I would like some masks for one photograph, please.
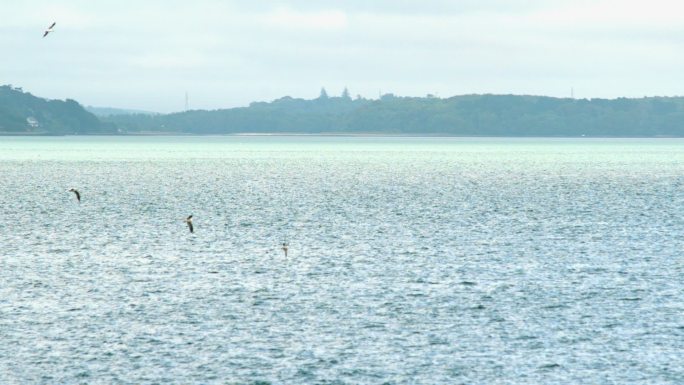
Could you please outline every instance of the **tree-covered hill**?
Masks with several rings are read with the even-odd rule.
[[[551,136],[656,137],[661,136],[684,137],[684,97],[656,97],[633,99],[580,99],[506,95],[466,95],[447,98],[425,97],[398,97],[388,93],[377,100],[349,97],[347,91],[338,97],[330,97],[323,91],[320,97],[310,100],[286,97],[270,102],[255,102],[246,107],[208,111],[196,110],[170,114],[127,114],[96,117],[75,101],[47,100],[10,86],[0,86],[0,134],[39,134],[52,135],[75,134],[161,134],[166,133],[189,134],[282,133],[359,134],[453,135],[460,136]]]
[[[483,136],[606,136],[610,137],[649,136],[684,136],[684,97],[668,98],[658,97],[634,99],[580,99],[506,95],[469,95],[446,98],[424,97],[398,97],[388,94],[378,100],[352,99],[345,94],[341,97],[328,97],[323,93],[318,99],[308,100],[285,97],[269,103],[253,103],[248,107],[209,111],[197,110],[165,115],[123,115],[108,117],[107,121],[114,123],[124,132],[167,132],[194,134],[267,133],[352,133]]]
[[[0,134],[62,135],[67,134],[93,134],[116,133],[116,127],[111,123],[104,123],[92,114],[86,111],[80,104],[73,100],[49,100],[37,97],[22,90],[8,85],[0,86]]]

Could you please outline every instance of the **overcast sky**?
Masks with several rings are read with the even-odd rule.
[[[346,85],[352,95],[376,98],[380,92],[408,96],[423,96],[430,93],[443,97],[473,93],[531,94],[567,97],[574,87],[575,97],[635,97],[661,95],[684,95],[684,2],[677,0],[284,0],[229,1],[225,0],[152,0],[131,3],[119,0],[25,0],[0,2],[0,84],[12,84],[36,95],[56,99],[73,98],[86,105],[141,109],[162,112],[183,110],[187,90],[191,108],[213,109],[248,105],[250,101],[268,101],[287,95],[313,99],[324,86],[330,95],[339,95]],[[56,32],[43,39],[42,31],[55,20]]]

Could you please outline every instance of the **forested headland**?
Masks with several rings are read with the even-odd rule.
[[[9,135],[58,135],[81,134],[111,134],[119,132],[114,124],[101,121],[94,115],[86,110],[77,102],[71,99],[61,100],[50,100],[38,97],[10,85],[0,86],[0,134]]]

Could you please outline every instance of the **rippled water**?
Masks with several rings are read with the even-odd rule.
[[[1,138],[0,143],[0,243],[0,383],[234,384],[571,384],[684,383],[684,193],[684,140],[625,140],[259,137],[161,137],[139,138],[67,137],[63,138]],[[196,233],[190,235],[183,219],[193,213]],[[287,239],[291,247],[286,259],[278,245]],[[82,204],[76,203],[70,187],[81,190]]]

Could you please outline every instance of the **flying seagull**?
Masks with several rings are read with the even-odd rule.
[[[47,36],[49,33],[54,32],[53,28],[55,27],[56,23],[57,22],[53,22],[51,26],[47,29],[44,32],[43,38]]]
[[[286,242],[285,241],[282,245],[281,249],[283,250],[285,257],[287,257],[288,253],[288,243]]]
[[[69,192],[73,192],[74,193],[76,197],[78,202],[80,203],[81,200],[79,191],[73,188],[72,187],[69,191]]]
[[[185,221],[187,224],[190,232],[193,233],[194,231],[192,221],[192,214],[185,219]]]

